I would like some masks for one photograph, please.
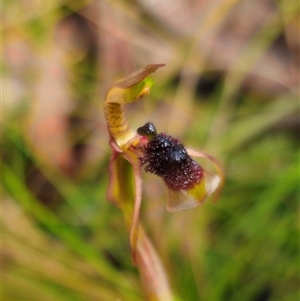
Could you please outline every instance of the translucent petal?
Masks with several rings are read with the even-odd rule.
[[[195,157],[200,157],[205,158],[212,162],[216,170],[219,177],[219,182],[220,182],[214,195],[214,201],[216,201],[219,197],[222,189],[224,185],[225,178],[224,173],[224,171],[221,165],[216,159],[209,155],[202,152],[193,150],[194,149],[188,149],[187,147],[187,151],[190,156]]]
[[[196,184],[192,189],[186,190],[171,190],[167,188],[167,203],[166,207],[169,212],[179,211],[180,210],[189,209],[197,206],[201,204],[216,190],[220,183],[220,177],[216,175],[212,175],[206,171],[204,171],[204,176],[200,183]]]

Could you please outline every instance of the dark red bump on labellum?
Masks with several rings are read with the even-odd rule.
[[[203,170],[198,163],[191,158],[184,147],[179,141],[168,135],[163,133],[159,134],[156,134],[147,144],[144,148],[144,155],[140,158],[142,165],[145,165],[145,171],[155,174],[163,178],[168,188],[172,190],[187,190],[193,188],[196,184],[200,182],[203,176]]]

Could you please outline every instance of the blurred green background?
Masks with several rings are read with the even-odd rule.
[[[196,209],[170,214],[165,210],[166,196],[161,180],[152,175],[144,174],[141,218],[165,266],[172,289],[178,300],[233,301],[291,301],[299,300],[299,7],[298,1],[245,0],[241,1],[228,0],[118,1],[56,1],[15,1],[3,0],[2,119],[1,128],[2,142],[2,300],[11,301],[144,300],[139,276],[131,261],[128,237],[121,212],[105,199],[108,177],[107,169],[110,152],[102,108],[106,91],[114,81],[150,63],[166,63],[166,67],[153,74],[156,83],[150,95],[140,102],[127,107],[128,119],[134,129],[151,120],[160,132],[165,132],[177,138],[187,146],[204,151],[219,159],[225,169],[226,183],[220,199],[215,204],[210,200]],[[212,168],[204,161],[199,162],[207,168]]]

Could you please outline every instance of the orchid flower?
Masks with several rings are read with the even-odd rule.
[[[108,200],[120,207],[124,213],[126,222],[130,231],[130,243],[133,259],[135,263],[139,254],[139,239],[144,235],[139,229],[139,214],[142,197],[142,167],[147,172],[153,173],[162,178],[166,186],[167,196],[167,210],[171,212],[179,210],[192,208],[203,203],[216,189],[220,190],[223,184],[223,173],[220,164],[212,157],[201,152],[186,148],[176,139],[164,133],[157,133],[155,127],[152,123],[147,123],[135,131],[130,128],[123,109],[123,105],[136,101],[149,93],[154,81],[148,75],[160,68],[165,64],[152,64],[127,76],[114,84],[108,91],[104,105],[104,112],[110,139],[112,154],[109,165],[109,186],[107,195]],[[218,175],[212,175],[201,167],[191,156],[205,158],[213,162]],[[128,191],[134,186],[135,188],[134,204]],[[131,164],[131,171],[126,161]]]

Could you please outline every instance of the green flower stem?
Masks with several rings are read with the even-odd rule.
[[[134,148],[140,143],[140,136],[131,130],[129,126],[122,105],[133,102],[150,93],[150,89],[154,82],[148,75],[154,72],[165,64],[154,64],[149,65],[138,71],[133,73],[114,84],[107,94],[104,106],[104,112],[110,137],[110,145],[112,149],[112,155],[109,166],[109,184],[107,196],[108,200],[116,205],[122,210],[127,228],[130,234],[130,244],[132,252],[133,261],[139,270],[146,296],[149,301],[174,301],[169,285],[164,268],[151,242],[139,222],[139,216],[142,194],[142,187],[141,166],[138,157],[138,149]]]
[[[136,265],[139,270],[145,292],[149,301],[169,301],[174,300],[164,268],[150,240],[144,230],[140,223],[136,232],[137,238],[136,236],[137,245],[133,255]],[[141,185],[136,182],[140,175],[136,173],[137,164],[132,168],[131,164],[119,155],[112,160],[110,167],[112,172],[110,180],[111,189],[113,186],[113,190],[109,189],[109,193],[108,196],[109,200],[119,206],[123,213],[127,228],[131,235],[135,235],[132,229],[134,228],[133,224],[138,222],[138,218],[135,222],[132,217],[135,216],[134,211],[139,210],[139,206],[135,209],[136,197],[141,198],[141,193],[140,189]],[[136,164],[139,159],[135,156]]]

